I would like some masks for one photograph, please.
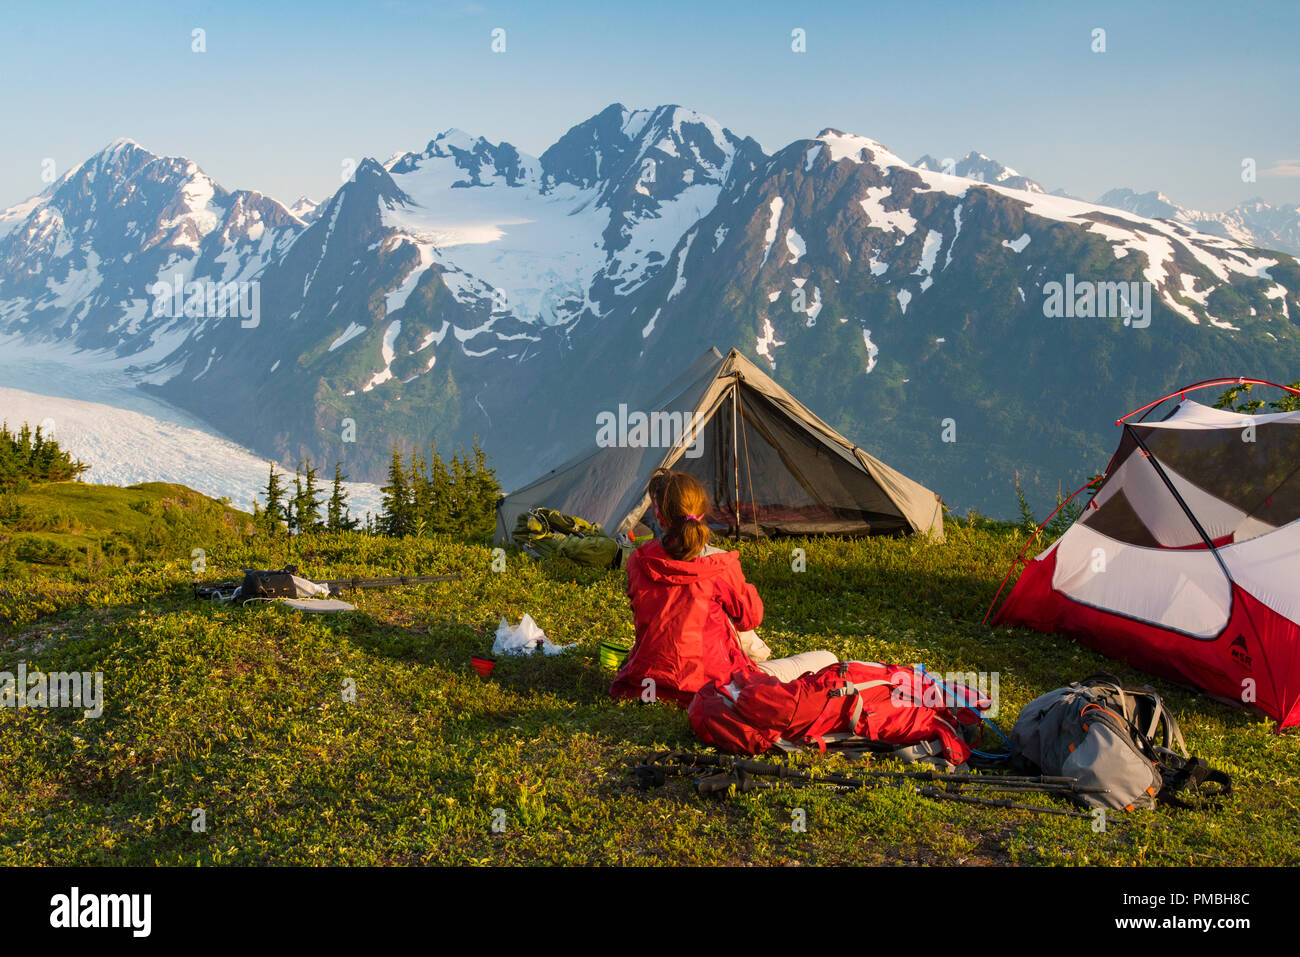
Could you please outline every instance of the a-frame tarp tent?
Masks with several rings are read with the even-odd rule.
[[[618,427],[619,443],[602,442],[595,422],[593,447],[539,479],[505,497],[498,506],[497,543],[507,543],[520,515],[534,507],[554,508],[598,523],[613,536],[630,531],[649,509],[646,484],[656,468],[667,467],[692,473],[704,483],[714,507],[706,520],[717,531],[751,537],[818,534],[922,534],[943,538],[942,505],[938,495],[864,452],[817,417],[736,349],[724,356],[711,348],[647,405],[642,433]],[[617,417],[631,421],[636,414],[612,409],[605,422]]]
[[[1250,415],[1212,408],[1185,398],[1163,421],[1122,422],[1121,443],[1096,493],[1076,522],[1054,543],[1029,563],[993,622],[1064,634],[1136,667],[1264,712],[1284,727],[1300,723],[1300,411]]]

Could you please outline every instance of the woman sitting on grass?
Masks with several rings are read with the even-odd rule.
[[[636,643],[610,688],[613,697],[643,698],[651,687],[654,699],[667,699],[686,707],[696,691],[714,681],[725,686],[736,672],[748,675],[760,670],[786,682],[836,662],[835,656],[825,651],[809,652],[782,659],[767,660],[771,652],[753,631],[763,618],[763,604],[754,587],[745,581],[738,555],[709,545],[711,533],[704,519],[710,507],[704,486],[690,474],[660,469],[651,478],[648,489],[661,537],[633,551],[627,560],[628,592],[634,616]]]

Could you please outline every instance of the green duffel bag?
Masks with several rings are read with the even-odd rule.
[[[538,557],[545,557],[558,554],[580,564],[603,568],[619,567],[626,550],[606,534],[600,526],[579,517],[567,515],[553,509],[535,508],[519,516],[512,537],[515,543]]]

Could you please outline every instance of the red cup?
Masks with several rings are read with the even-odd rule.
[[[471,663],[474,669],[482,679],[487,679],[492,672],[496,663],[496,659],[475,656],[471,656]]]

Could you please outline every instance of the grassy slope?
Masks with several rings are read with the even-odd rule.
[[[788,790],[715,801],[698,798],[684,781],[647,794],[631,788],[627,765],[651,749],[696,746],[684,713],[671,706],[612,702],[605,693],[609,678],[592,659],[599,639],[632,637],[622,575],[510,556],[505,572],[493,573],[488,549],[444,541],[347,538],[318,539],[296,559],[313,574],[464,572],[464,582],[359,594],[355,614],[311,618],[281,607],[215,608],[190,598],[188,546],[150,563],[106,571],[93,581],[55,586],[33,578],[0,595],[0,617],[23,622],[0,641],[0,665],[104,671],[108,705],[99,721],[65,711],[0,710],[0,863],[827,863],[1300,863],[1300,738],[1270,734],[1270,723],[1158,682],[1181,720],[1191,749],[1234,775],[1238,791],[1222,811],[1160,811],[1123,816],[1099,834],[1086,822],[933,802],[896,789],[854,794]],[[762,634],[778,655],[811,648],[951,670],[999,672],[1003,726],[1036,694],[1104,667],[1136,681],[1142,676],[1064,640],[1031,632],[984,629],[978,621],[1019,541],[1016,534],[954,528],[941,547],[914,540],[808,541],[806,573],[790,571],[790,543],[745,545],[745,565],[768,605]],[[580,647],[555,658],[502,660],[488,682],[473,673],[468,656],[488,650],[498,618],[527,612],[558,642]],[[287,555],[215,551],[210,575],[233,577],[243,559],[266,567]],[[191,811],[205,809],[207,833],[192,832]],[[796,806],[807,811],[805,834],[789,827]],[[346,680],[356,682],[356,703],[341,700]],[[495,808],[505,811],[505,831],[491,830]]]
[[[56,569],[81,572],[156,554],[158,549],[180,544],[187,539],[220,545],[236,541],[247,529],[252,517],[181,485],[155,482],[123,487],[76,482],[37,484],[25,490],[0,494],[0,559],[9,575]],[[38,562],[26,559],[35,552],[30,543],[49,543]]]

